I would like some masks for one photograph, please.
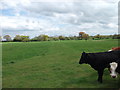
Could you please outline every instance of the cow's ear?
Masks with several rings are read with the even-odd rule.
[[[112,65],[112,63],[109,64]]]
[[[85,54],[84,50],[82,54]]]

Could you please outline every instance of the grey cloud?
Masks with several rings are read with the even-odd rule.
[[[111,28],[107,26],[107,24],[112,23],[117,23],[117,18],[113,18],[116,17],[117,17],[117,5],[113,3],[106,2],[105,5],[101,3],[101,5],[98,1],[98,3],[90,2],[90,0],[85,0],[85,2],[66,2],[68,3],[62,2],[40,2],[34,3],[36,2],[32,2],[28,5],[25,5],[19,4],[19,9],[21,6],[22,10],[28,11],[30,17],[38,17],[44,16],[41,18],[46,20],[46,18],[52,19],[48,21],[50,21],[51,24],[53,22],[59,24],[65,23],[66,24],[71,25],[70,27],[60,28],[62,29],[55,32],[58,34],[69,34],[73,32],[78,33],[81,29],[81,31],[85,31],[93,34],[95,33],[100,31],[98,30],[104,30],[109,29],[112,33],[112,29]],[[43,30],[42,32],[40,29],[40,33],[43,33],[54,34],[54,30],[52,31],[47,31]],[[95,26],[86,28],[87,26],[82,27],[83,24],[86,24],[87,22],[90,26],[92,24]],[[65,31],[67,30],[71,30],[71,32],[69,31]],[[50,25],[47,22],[48,26]],[[106,31],[107,33],[110,31]],[[53,26],[50,27],[54,27],[54,24]],[[25,27],[20,27],[23,28]],[[46,28],[45,26],[44,29]],[[102,31],[100,32],[103,33]],[[93,33],[92,32],[93,29]],[[116,31],[116,28],[115,29]]]
[[[59,3],[53,2],[55,3],[49,2],[33,2],[32,1],[31,6],[23,6],[25,9],[31,12],[41,14],[50,15],[48,14],[47,13],[55,13],[53,12],[58,13],[67,13],[72,10],[71,9],[71,8],[69,4],[61,3],[60,1]],[[53,14],[49,14],[51,15]]]
[[[63,20],[63,22],[70,23],[70,24],[74,24],[78,25],[82,23],[92,23],[97,21],[98,22],[102,23],[107,21],[111,21],[110,18],[111,17],[113,17],[117,15],[117,9],[113,7],[115,7],[115,5],[111,3],[107,6],[101,4],[102,5],[99,5],[100,3],[99,2],[94,4],[94,3],[95,2],[85,2],[88,1],[89,0],[84,1],[82,2],[66,2],[68,3],[62,2],[36,2],[38,3],[32,2],[30,6],[29,5],[27,6],[22,6],[27,10],[31,12],[29,13],[33,13],[45,16],[54,17],[55,20],[57,18],[54,15],[54,13],[63,14],[63,17],[60,17],[60,20]],[[77,16],[77,20],[74,20],[76,19],[68,16],[64,17],[65,14],[69,14],[70,13],[75,14]],[[81,16],[81,12],[83,12],[83,16]],[[97,5],[99,6],[95,5],[95,4],[99,4]],[[103,22],[100,21],[102,20]]]

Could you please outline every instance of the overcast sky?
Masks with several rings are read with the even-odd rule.
[[[16,35],[29,35],[31,38],[37,36],[41,34],[45,34],[51,36],[62,35],[67,36],[74,35],[78,35],[79,32],[83,32],[83,31],[91,35],[101,34],[106,35],[118,33],[118,1],[120,0],[60,0],[62,1],[58,0],[1,0],[0,3],[0,12],[2,12],[0,16],[0,21],[2,29],[2,32],[3,36],[9,34],[7,35],[11,35],[13,37]],[[0,33],[1,35],[1,30]]]

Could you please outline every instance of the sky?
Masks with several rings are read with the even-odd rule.
[[[104,35],[117,34],[118,32],[118,1],[120,0],[0,0],[0,35],[4,36],[5,35],[11,35],[9,36],[13,37],[16,35],[27,35],[31,37],[32,38],[39,35],[44,34],[51,36],[57,36],[61,35],[66,36],[73,36],[76,35],[77,37],[79,32],[84,32],[90,35],[94,35],[99,34]]]

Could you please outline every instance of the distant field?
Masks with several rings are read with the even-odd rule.
[[[98,83],[97,80],[97,72],[94,70],[88,65],[80,65],[78,64],[81,54],[83,51],[88,52],[100,52],[109,50],[110,48],[118,46],[118,40],[87,40],[89,41],[82,40],[78,40],[74,41],[57,41],[37,42],[31,42],[7,43],[3,42],[2,54],[3,74],[3,88],[54,88],[118,88],[120,83],[119,77],[115,79],[111,78],[106,68],[103,79],[103,84]]]

